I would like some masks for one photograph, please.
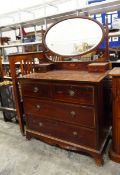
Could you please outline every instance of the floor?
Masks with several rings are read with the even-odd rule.
[[[83,155],[76,153],[71,152],[55,147],[49,145],[35,139],[31,139],[30,141],[27,141],[26,138],[21,135],[17,124],[9,122],[4,122],[3,119],[2,115],[0,115],[0,175],[120,175],[120,164],[114,162],[110,160],[108,156],[108,152],[106,151],[104,155],[104,166],[100,167],[96,166],[96,165],[93,159],[88,156]]]

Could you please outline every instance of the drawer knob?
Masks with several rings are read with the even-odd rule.
[[[71,117],[75,117],[76,114],[75,111],[71,111],[70,113]]]
[[[39,110],[40,109],[40,105],[36,105],[36,108]]]
[[[73,131],[73,135],[76,136],[79,134],[75,131]]]
[[[34,87],[34,88],[33,92],[37,93],[39,90],[39,88],[38,87]]]
[[[43,125],[43,123],[41,122],[39,122],[39,126],[42,127]]]
[[[75,95],[75,91],[71,90],[69,90],[69,94],[70,96],[74,96]]]

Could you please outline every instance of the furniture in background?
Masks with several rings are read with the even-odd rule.
[[[112,77],[112,102],[113,104],[112,106],[113,110],[112,108],[113,113],[112,122],[112,143],[110,151],[110,158],[114,161],[120,163],[120,68],[112,68],[114,69],[110,71],[109,75],[113,76]]]
[[[14,117],[16,121],[16,115],[15,102],[13,93],[13,89],[12,82],[7,80],[4,80],[3,72],[2,59],[0,56],[0,111],[4,112],[3,113],[4,121],[11,121]]]
[[[33,72],[34,72],[35,62],[35,60],[40,61],[36,64],[40,63],[43,58],[43,53],[41,52],[32,52],[30,53],[25,53],[9,55],[10,68],[11,78],[12,76],[13,87],[16,104],[17,116],[20,127],[21,132],[24,136],[24,126],[23,113],[22,98],[21,100],[20,88],[18,83],[18,79],[21,75],[22,76],[26,74],[29,74]],[[18,77],[18,74],[16,70],[17,68],[17,63],[19,63],[19,70],[20,74]]]

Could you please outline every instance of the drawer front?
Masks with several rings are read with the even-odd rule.
[[[36,99],[29,98],[25,98],[24,101],[24,107],[25,113],[29,115],[29,114],[41,116],[45,117],[44,116],[48,118],[55,119],[62,121],[71,123],[83,126],[94,128],[95,126],[95,111],[93,107],[89,107],[85,106],[75,105],[64,103],[57,103],[49,101],[44,101]]]
[[[44,134],[57,138],[71,142],[81,145],[85,145],[94,148],[96,147],[96,133],[95,131],[91,129],[87,129],[83,127],[77,127],[73,125],[68,125],[64,123],[56,121],[49,120],[44,118],[45,119],[38,117],[34,116],[34,117],[29,115],[28,117],[27,115],[27,128],[34,131],[37,131]]]
[[[55,99],[67,102],[71,102],[88,105],[94,105],[94,87],[92,86],[78,85],[80,86],[76,85],[61,85],[63,84],[57,85],[58,84],[54,85],[54,95],[53,93],[54,99]]]
[[[39,98],[40,96],[40,98],[43,97],[50,98],[51,96],[51,90],[49,89],[51,89],[49,85],[50,84],[44,83],[38,83],[34,82],[36,83],[25,83],[21,85],[22,87],[22,92],[23,96],[27,96]]]

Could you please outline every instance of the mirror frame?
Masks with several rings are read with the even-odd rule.
[[[105,36],[105,32],[104,28],[100,22],[96,20],[89,17],[83,16],[71,16],[73,17],[68,17],[58,21],[50,26],[46,31],[44,36],[43,39],[43,43],[45,47],[46,48],[52,53],[55,55],[63,57],[69,57],[67,58],[71,57],[82,56],[92,52],[96,50],[102,42]],[[86,19],[90,20],[98,24],[100,27],[102,31],[102,36],[100,42],[91,49],[81,54],[71,55],[61,55],[55,52],[48,48],[45,40],[48,32],[49,32],[50,29],[59,23],[63,21],[71,19],[76,19],[74,18]]]

